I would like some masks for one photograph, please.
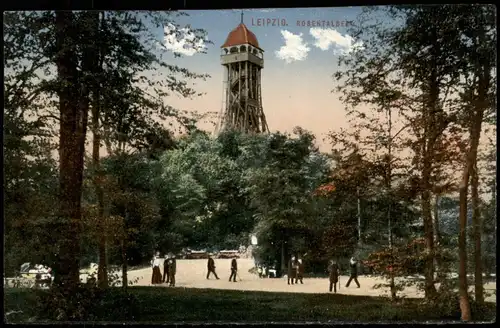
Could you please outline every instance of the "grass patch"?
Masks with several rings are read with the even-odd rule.
[[[93,294],[97,297],[86,310],[82,320],[87,321],[128,322],[226,322],[243,321],[247,322],[280,321],[342,321],[346,322],[403,321],[458,320],[457,313],[440,313],[434,308],[422,304],[422,299],[408,299],[395,303],[383,297],[357,296],[352,295],[330,294],[276,293],[267,292],[203,289],[130,287],[128,293],[114,287],[102,293]],[[49,319],[42,320],[39,304],[41,298],[48,297],[50,291],[37,291],[26,289],[5,289],[5,312],[23,311],[6,316],[9,323],[53,321]],[[490,321],[496,319],[496,304],[489,303],[484,308],[473,312],[474,320]]]

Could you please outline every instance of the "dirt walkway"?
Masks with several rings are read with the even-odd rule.
[[[221,280],[216,280],[212,275],[208,281],[206,278],[207,269],[206,260],[177,260],[176,287],[195,288],[205,288],[260,291],[277,292],[316,293],[321,293],[328,292],[329,283],[327,278],[304,278],[304,284],[292,285],[288,285],[286,279],[261,279],[256,274],[252,274],[248,272],[253,266],[253,260],[247,259],[242,259],[238,260],[238,269],[239,278],[236,283],[228,281],[230,272],[230,259],[215,259],[216,271]],[[387,289],[373,289],[374,284],[385,283],[382,279],[360,275],[359,280],[362,288],[357,288],[354,282],[348,288],[344,287],[349,277],[341,275],[340,279],[341,285],[339,293],[353,295],[365,295],[376,296],[383,295]],[[134,285],[145,286],[151,286],[151,269],[148,268],[129,272],[129,279],[140,278]],[[408,287],[403,294],[409,297],[423,297],[423,293],[418,293],[415,287]],[[485,285],[487,292],[491,293],[497,288],[494,282]],[[496,302],[496,295],[487,296],[487,301]],[[165,283],[156,287],[166,287]]]

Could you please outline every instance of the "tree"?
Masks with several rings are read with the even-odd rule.
[[[61,86],[58,90],[60,119],[59,151],[60,161],[60,170],[59,174],[60,184],[60,211],[59,256],[59,260],[56,264],[56,272],[55,283],[60,285],[66,290],[72,290],[79,282],[79,241],[81,218],[81,200],[83,177],[85,144],[89,104],[89,75],[91,74],[96,54],[94,41],[97,30],[96,19],[96,13],[86,13],[76,16],[71,12],[56,12],[55,17],[55,33],[56,41],[54,57],[54,61],[57,67],[58,77]],[[81,70],[78,70],[78,54],[75,50],[76,46],[80,41],[82,45]]]
[[[376,172],[373,177],[380,179],[380,188],[388,195],[387,214],[388,245],[391,250],[393,242],[393,220],[391,208],[393,201],[393,186],[395,182],[401,182],[408,168],[401,153],[408,146],[396,138],[410,126],[396,121],[405,108],[402,104],[405,100],[402,90],[405,84],[393,77],[394,55],[390,52],[382,52],[380,56],[368,57],[363,53],[364,49],[359,49],[354,53],[355,59],[344,57],[340,60],[345,64],[350,65],[348,69],[335,74],[336,80],[344,82],[336,88],[343,93],[342,100],[348,106],[347,115],[350,119],[350,131],[342,131],[338,134],[329,133],[335,147],[340,143],[349,144],[372,161],[372,170]],[[358,109],[360,104],[370,105],[369,110]],[[396,294],[395,289],[391,287],[393,299]],[[391,279],[391,286],[394,286],[394,279]],[[359,190],[355,191],[359,194]]]
[[[57,164],[50,154],[56,149],[53,141],[50,124],[42,118],[33,118],[43,102],[42,89],[37,83],[39,62],[19,64],[19,56],[23,56],[19,51],[19,43],[33,27],[30,14],[25,14],[25,19],[18,20],[18,13],[7,12],[4,16],[4,69],[4,120],[3,124],[4,158],[4,221],[5,251],[4,256],[5,274],[12,277],[23,262],[50,263],[54,252],[52,236],[44,228],[44,224],[53,217],[56,203],[57,179]],[[33,46],[36,40],[26,41],[26,46]],[[37,61],[40,54],[34,54],[33,56]]]
[[[460,151],[463,144],[459,123],[462,122],[464,105],[468,103],[463,96],[465,90],[472,90],[462,87],[462,81],[467,80],[473,66],[479,72],[478,65],[470,64],[469,56],[481,59],[474,62],[488,62],[492,55],[480,56],[476,55],[481,47],[474,47],[471,35],[487,35],[493,40],[494,33],[480,33],[476,23],[472,25],[464,22],[479,20],[468,15],[482,16],[474,12],[482,7],[466,6],[393,6],[386,13],[397,22],[390,27],[365,21],[358,27],[357,36],[363,36],[364,47],[354,52],[352,58],[343,61],[352,70],[339,73],[340,77],[346,77],[346,84],[350,86],[353,102],[370,103],[377,97],[369,98],[380,85],[389,87],[390,91],[398,91],[395,106],[398,108],[414,134],[413,138],[409,137],[407,143],[414,152],[412,180],[416,191],[421,195],[421,209],[424,226],[427,256],[426,263],[426,298],[435,297],[434,276],[434,238],[435,222],[433,225],[431,206],[431,192],[451,188],[450,182],[442,181],[445,177],[443,167],[452,158],[455,162],[458,152],[447,149],[452,145]],[[461,302],[465,321],[471,316],[466,297],[467,291],[465,273],[461,273]],[[465,236],[463,231],[460,236],[461,262],[465,264]],[[467,205],[464,181],[461,185],[462,191],[462,207]],[[466,221],[467,210],[462,209],[461,216],[462,228]],[[488,93],[489,85],[483,82],[482,89],[484,94]],[[487,99],[492,98],[483,95],[483,108]],[[473,162],[467,165],[467,170],[473,168]],[[482,28],[489,28],[490,24],[482,24]],[[483,120],[476,117],[476,125]],[[473,160],[474,155],[469,155],[469,161]],[[447,49],[446,54],[441,49]]]
[[[480,162],[484,163],[481,185],[484,187],[482,192],[485,196],[481,205],[481,211],[482,245],[481,247],[483,259],[483,266],[484,272],[488,274],[492,273],[496,262],[496,174],[496,140],[490,140]]]
[[[259,167],[251,167],[245,172],[243,177],[250,200],[250,205],[254,210],[257,216],[257,222],[256,229],[260,234],[259,240],[271,242],[281,249],[276,248],[277,252],[281,251],[281,270],[285,265],[285,259],[290,251],[293,251],[292,239],[302,233],[308,231],[317,216],[314,206],[313,197],[313,192],[324,179],[325,167],[317,166],[314,159],[321,156],[313,143],[315,136],[297,127],[294,131],[297,138],[291,138],[286,135],[278,133],[269,135],[265,143],[267,149],[262,156],[267,165]],[[307,169],[312,163],[316,169],[311,171]]]
[[[408,172],[411,178],[410,182],[421,197],[421,210],[426,240],[427,257],[426,272],[426,297],[430,298],[435,295],[434,276],[434,229],[431,206],[431,193],[440,182],[438,166],[442,164],[449,138],[453,138],[456,133],[446,134],[451,122],[455,121],[454,103],[450,94],[457,95],[456,87],[460,75],[457,69],[462,64],[459,24],[455,18],[459,15],[458,9],[447,6],[394,6],[384,13],[399,23],[386,26],[365,21],[357,30],[357,35],[363,36],[364,47],[354,52],[352,58],[344,59],[344,63],[352,69],[338,74],[340,78],[345,77],[347,86],[352,90],[347,95],[351,97],[351,102],[372,104],[377,100],[388,103],[399,112],[403,127],[408,125],[414,136],[405,136],[405,143],[414,153],[412,169]],[[445,55],[440,49],[449,49]]]
[[[194,73],[165,61],[152,27],[160,28],[169,23],[171,33],[177,33],[173,17],[183,13],[157,13],[149,14],[130,12],[87,12],[69,13],[57,16],[54,12],[32,13],[7,13],[6,18],[7,29],[6,40],[7,67],[24,78],[22,84],[11,84],[10,94],[23,96],[12,101],[36,101],[41,110],[35,114],[37,121],[51,127],[54,121],[67,129],[60,129],[61,141],[59,157],[61,164],[61,178],[64,186],[76,185],[72,196],[74,201],[79,190],[80,170],[84,158],[79,156],[84,144],[88,114],[91,109],[94,136],[93,151],[96,193],[100,195],[96,200],[101,206],[100,215],[104,215],[102,189],[99,184],[100,175],[98,151],[103,140],[109,153],[127,150],[131,147],[141,151],[148,148],[152,157],[163,149],[172,147],[172,132],[165,129],[155,116],[164,121],[173,117],[172,127],[192,131],[200,115],[189,115],[164,103],[166,95],[177,93],[184,97],[191,97],[199,95],[188,82],[192,79],[209,77],[207,75]],[[187,44],[201,51],[199,40],[204,40],[205,32],[191,29]],[[71,162],[78,167],[72,184],[67,182]],[[159,73],[154,77],[147,77],[145,73],[162,68],[166,74]],[[101,264],[105,264],[104,239],[101,235]],[[100,278],[106,272],[105,265],[100,265]],[[65,188],[60,197],[67,197],[70,186]],[[58,117],[57,111],[71,114]],[[76,254],[79,250],[62,247]],[[75,280],[77,269],[71,268]],[[70,122],[79,122],[70,129]],[[70,153],[79,160],[70,160]],[[80,147],[72,153],[69,148]],[[79,104],[68,103],[68,98]],[[53,227],[58,226],[58,222],[52,222]],[[57,70],[58,78],[52,78]],[[79,216],[75,208],[73,215]],[[22,71],[25,62],[27,68]]]
[[[158,184],[163,206],[172,209],[172,223],[176,222],[176,231],[188,237],[190,246],[197,246],[224,247],[228,244],[234,244],[237,239],[243,239],[243,235],[248,236],[254,225],[254,221],[246,203],[246,197],[242,192],[241,176],[246,164],[237,163],[238,158],[230,158],[225,151],[225,145],[220,142],[220,138],[214,139],[203,133],[199,132],[179,140],[178,147],[174,150],[165,152],[161,158],[161,168],[162,174]]]
[[[479,199],[479,179],[477,169],[478,150],[484,116],[494,108],[494,92],[492,86],[492,71],[495,65],[495,45],[496,39],[494,19],[494,13],[489,6],[465,6],[463,15],[464,21],[468,22],[467,28],[463,30],[463,35],[469,42],[464,42],[466,60],[470,63],[465,67],[463,73],[465,77],[466,85],[461,96],[464,107],[467,128],[469,133],[469,146],[465,156],[465,165],[462,180],[460,186],[460,234],[459,238],[460,260],[460,302],[463,320],[469,320],[470,314],[466,298],[468,297],[467,292],[466,267],[467,263],[466,250],[467,198],[469,179],[472,178],[472,198],[475,250],[474,254],[475,260],[475,282],[476,300],[480,303],[484,303],[482,275],[481,244],[481,233]]]
[[[130,149],[138,151],[149,150],[154,157],[157,152],[173,146],[172,133],[152,118],[156,115],[165,120],[172,118],[189,132],[195,128],[196,114],[191,117],[180,111],[164,104],[163,98],[170,93],[176,93],[184,97],[192,97],[197,93],[189,87],[186,80],[199,78],[206,79],[207,75],[193,73],[177,66],[165,64],[159,53],[150,48],[151,41],[155,40],[154,34],[150,29],[151,25],[157,27],[163,24],[172,24],[169,14],[154,13],[150,14],[123,12],[100,12],[100,28],[97,40],[99,53],[95,70],[95,78],[92,95],[93,169],[95,173],[95,185],[100,216],[104,216],[104,196],[99,181],[102,174],[99,167],[99,151],[103,140],[109,154],[120,154]],[[99,272],[99,280],[102,286],[107,286],[106,269],[106,239],[103,235],[99,244],[100,259]],[[157,73],[158,79],[144,76],[147,72],[156,68],[166,69],[173,75],[181,75],[181,80]],[[188,40],[187,45],[192,45],[205,38],[203,31],[194,31],[194,38]],[[171,28],[169,34],[175,33],[175,28]]]

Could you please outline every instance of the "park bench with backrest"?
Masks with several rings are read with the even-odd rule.
[[[237,250],[221,250],[218,255],[218,258],[222,259],[227,258],[225,259],[234,258],[239,258],[239,251]]]

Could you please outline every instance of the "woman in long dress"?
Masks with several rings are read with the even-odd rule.
[[[162,282],[162,275],[160,269],[160,261],[161,263],[159,256],[155,256],[152,262],[152,277],[151,284],[161,284]]]

